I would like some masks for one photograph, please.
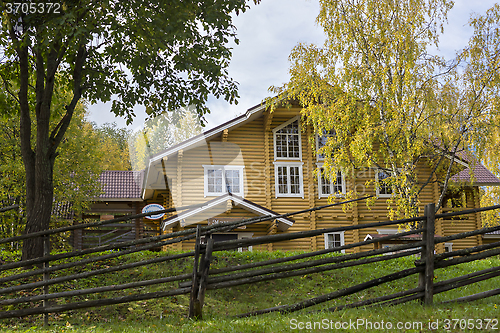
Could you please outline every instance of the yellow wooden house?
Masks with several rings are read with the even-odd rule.
[[[178,144],[150,158],[142,178],[140,198],[144,204],[157,203],[169,208],[205,203],[203,206],[170,214],[157,221],[143,220],[144,224],[158,228],[163,234],[196,226],[264,215],[278,215],[327,204],[330,195],[356,189],[358,193],[377,194],[377,201],[369,209],[364,202],[357,202],[346,213],[339,205],[319,211],[254,224],[222,234],[214,235],[215,241],[255,237],[265,235],[360,224],[387,220],[387,198],[391,196],[390,188],[364,187],[367,180],[386,176],[378,169],[367,169],[357,172],[354,180],[349,181],[340,173],[335,181],[315,176],[315,169],[321,168],[323,160],[316,152],[323,139],[318,137],[315,148],[310,142],[311,128],[301,123],[300,108],[279,108],[271,112],[263,105],[257,105],[236,118]],[[310,238],[257,246],[252,250],[316,250],[364,240],[367,237],[397,232],[393,229],[381,228],[332,233]],[[463,166],[462,172],[454,177],[454,181],[465,181],[462,191],[466,208],[479,207],[479,186],[499,186],[500,181],[482,165],[476,164],[473,171],[475,175],[475,183],[465,182],[470,173],[468,162],[459,159],[458,164]],[[472,230],[482,227],[480,213],[456,219],[436,221],[436,234],[443,236]],[[460,249],[483,243],[483,236],[476,236],[439,246],[439,251]],[[438,201],[440,190],[437,182],[425,187],[420,195],[421,211],[426,204]],[[418,177],[427,178],[431,172],[423,162],[418,168]],[[176,249],[190,250],[194,247],[191,241],[171,245]]]

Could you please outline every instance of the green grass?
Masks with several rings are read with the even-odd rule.
[[[336,300],[314,306],[295,313],[284,315],[276,313],[243,319],[236,319],[232,316],[250,311],[291,303],[328,293],[406,268],[414,267],[413,258],[399,258],[391,261],[284,279],[211,291],[207,291],[203,312],[204,321],[188,320],[189,294],[172,297],[96,308],[85,309],[50,315],[50,327],[42,328],[42,316],[33,316],[0,321],[0,332],[198,332],[263,332],[318,331],[361,332],[370,331],[369,321],[375,328],[384,321],[384,329],[371,331],[396,331],[417,332],[429,330],[429,323],[439,322],[438,332],[443,331],[444,320],[450,320],[451,332],[470,332],[475,330],[459,328],[467,321],[453,323],[452,319],[473,319],[500,318],[500,295],[466,304],[438,305],[441,301],[497,288],[500,282],[498,278],[439,294],[434,297],[436,305],[430,308],[425,308],[416,302],[390,307],[380,307],[349,309],[336,312],[321,311],[333,306],[371,298],[416,287],[418,276],[412,276]],[[119,284],[191,272],[192,257],[180,260],[131,269],[125,272],[108,274],[69,282],[57,287],[51,287],[51,292],[94,287],[102,285]],[[286,252],[217,252],[213,267],[224,267],[297,254]],[[500,258],[491,258],[436,271],[436,282],[487,268],[500,265]],[[86,266],[86,270],[99,268],[166,255],[161,252],[145,252]],[[108,293],[103,297],[112,297],[131,294],[166,290],[177,287],[177,283],[166,284]],[[57,304],[97,299],[99,294],[75,297],[67,300],[57,300]],[[386,329],[388,322],[396,326],[398,322],[415,327],[400,330],[395,327],[391,330]],[[343,323],[361,324],[354,329],[334,329]],[[474,328],[478,328],[480,323],[487,323],[474,321]],[[41,290],[34,290],[33,294],[39,294]],[[80,269],[71,269],[74,273]],[[15,295],[3,295],[10,298]]]

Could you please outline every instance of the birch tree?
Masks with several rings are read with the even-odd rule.
[[[365,168],[378,168],[390,175],[384,182],[393,187],[395,195],[389,200],[393,207],[392,214],[411,216],[417,213],[418,196],[425,187],[438,181],[441,191],[436,210],[442,205],[451,177],[457,170],[456,156],[466,160],[472,165],[482,157],[486,149],[493,142],[492,129],[498,122],[499,26],[499,6],[495,5],[484,15],[470,19],[474,34],[469,43],[454,59],[448,60],[431,53],[430,49],[439,47],[439,39],[453,2],[445,0],[394,1],[390,0],[321,0],[317,23],[324,29],[326,40],[322,46],[299,44],[291,52],[290,82],[278,87],[270,87],[277,97],[271,101],[275,104],[285,100],[296,100],[303,106],[302,115],[318,135],[328,132],[333,133],[319,153],[325,154],[325,168],[332,175],[343,169],[351,178],[356,171]],[[432,174],[426,178],[417,178],[416,167],[421,163],[428,164]]]

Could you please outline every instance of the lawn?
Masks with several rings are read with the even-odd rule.
[[[242,319],[234,318],[238,314],[283,304],[290,304],[350,286],[406,268],[414,267],[414,258],[400,258],[387,262],[377,263],[314,274],[223,289],[207,291],[203,312],[204,321],[188,320],[189,295],[184,295],[96,308],[69,311],[64,313],[49,315],[50,327],[43,328],[41,315],[3,320],[0,324],[0,332],[184,332],[276,332],[299,331],[337,331],[341,332],[388,331],[418,332],[423,331],[451,332],[500,331],[500,295],[464,304],[442,305],[442,301],[496,288],[500,283],[500,277],[440,294],[434,296],[435,306],[426,309],[416,301],[391,307],[378,306],[330,312],[324,310],[330,307],[414,288],[417,284],[417,276],[412,276],[296,312],[284,315],[277,313]],[[51,292],[118,284],[191,272],[191,258],[141,267],[118,273],[112,273],[95,277],[70,281],[56,287],[51,287]],[[286,252],[217,252],[213,268],[242,264],[296,254]],[[500,266],[500,258],[493,258],[436,270],[436,282],[494,266]],[[177,282],[107,293],[79,296],[67,301],[72,302],[139,293],[159,291],[176,288]],[[164,255],[164,252],[147,252],[139,254],[133,254],[99,263],[85,266],[85,270],[107,267],[121,263],[147,259]],[[65,300],[56,300],[60,305]],[[34,290],[35,295],[41,290]]]

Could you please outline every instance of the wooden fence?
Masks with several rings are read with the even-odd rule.
[[[85,308],[110,305],[185,294],[190,294],[189,317],[201,319],[206,291],[253,283],[309,274],[389,260],[406,256],[420,256],[414,267],[369,280],[365,282],[293,304],[283,305],[242,314],[237,317],[243,317],[278,311],[284,313],[292,312],[355,293],[392,281],[419,274],[415,288],[358,302],[331,307],[332,311],[351,307],[398,304],[419,299],[426,305],[433,305],[433,295],[500,275],[500,267],[494,267],[444,281],[434,283],[434,270],[493,256],[500,254],[500,242],[493,243],[441,254],[435,254],[435,245],[441,243],[500,230],[500,226],[486,228],[444,237],[435,237],[434,224],[436,219],[473,213],[500,208],[496,206],[435,215],[434,204],[427,205],[424,216],[394,221],[389,221],[266,236],[218,242],[213,241],[211,234],[227,231],[250,224],[317,210],[354,201],[343,202],[276,216],[267,215],[255,218],[204,226],[162,235],[70,252],[50,255],[48,236],[61,232],[116,223],[153,214],[173,211],[173,209],[72,226],[4,239],[0,240],[0,244],[36,237],[44,237],[46,253],[40,258],[0,265],[0,271],[35,265],[36,269],[6,276],[0,278],[0,295],[16,295],[0,297],[0,306],[22,304],[27,305],[42,301],[41,307],[32,305],[25,308],[0,312],[0,319],[44,314],[44,323],[48,322],[47,314]],[[318,236],[327,233],[404,224],[419,221],[420,228],[352,244],[276,259],[210,270],[214,252],[282,241]],[[148,280],[92,288],[50,293],[50,286],[60,285],[72,280],[100,275],[189,257],[193,257],[193,272]],[[194,251],[170,255],[66,275],[60,274],[65,269],[81,266],[195,238]],[[179,282],[178,286],[173,289],[147,293],[138,293],[117,297],[104,297],[94,300],[56,304],[54,300],[69,299],[73,297],[168,283]],[[323,256],[330,253],[386,241],[414,234],[421,234],[421,240],[413,243],[337,256]],[[448,301],[457,302],[472,300],[500,294],[500,289],[495,289],[482,293]],[[38,295],[22,296],[21,292],[41,288],[42,292]],[[49,265],[53,261],[87,256],[76,261]],[[26,278],[42,275],[42,281],[24,283]],[[189,209],[194,206],[185,206],[175,210]],[[300,259],[309,259],[301,262],[289,263]],[[57,277],[49,276],[54,272],[60,273]],[[5,286],[14,281],[21,281],[14,285]],[[120,249],[114,252],[102,252]]]

